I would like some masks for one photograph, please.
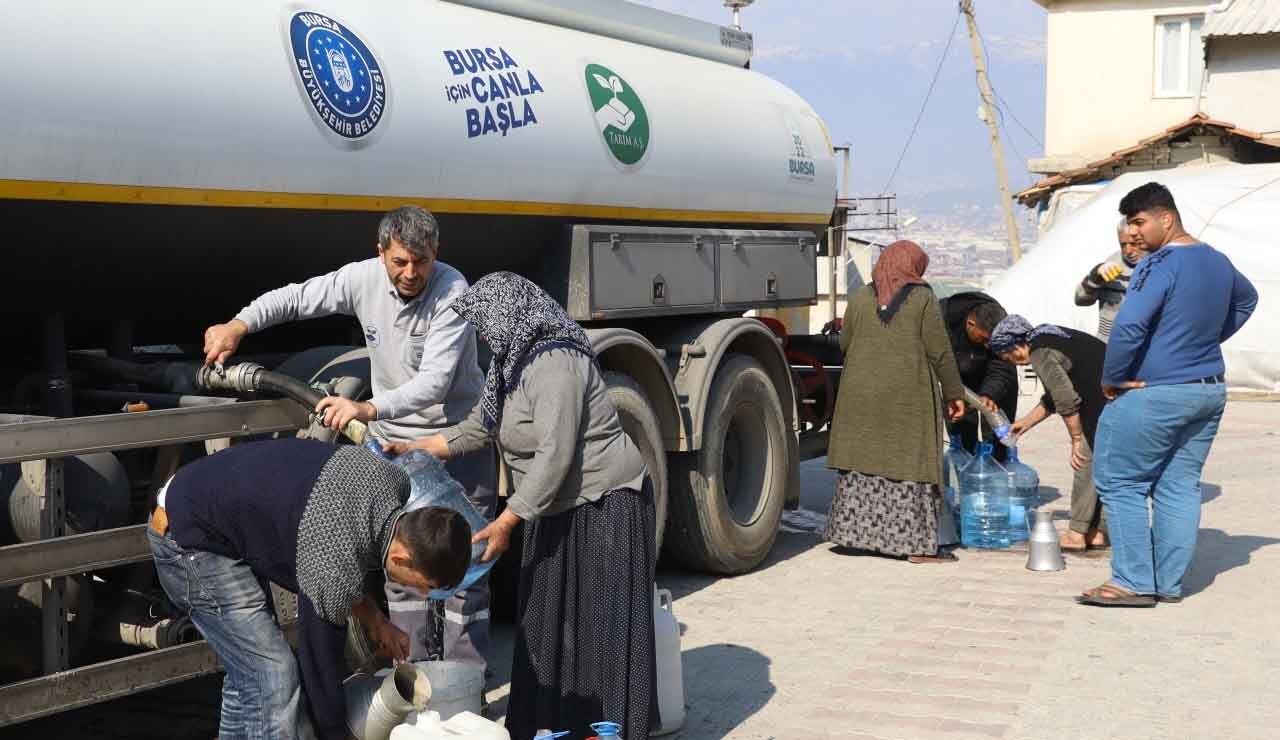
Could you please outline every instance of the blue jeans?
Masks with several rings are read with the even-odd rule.
[[[218,740],[271,740],[315,737],[303,702],[296,659],[275,620],[272,603],[248,564],[209,552],[183,549],[170,535],[159,536],[148,526],[147,533],[160,584],[173,603],[190,618],[218,656],[225,670]]]
[[[1181,596],[1183,578],[1193,558],[1200,519],[1201,498],[1200,477],[1225,408],[1226,385],[1189,383],[1130,390],[1106,406],[1098,424],[1094,465],[1095,484],[1106,512],[1112,549],[1112,583],[1136,593]],[[1149,519],[1148,497],[1152,500]]]

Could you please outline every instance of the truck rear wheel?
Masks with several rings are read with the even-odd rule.
[[[655,508],[655,557],[660,553],[663,544],[668,508],[668,476],[666,454],[657,415],[640,385],[628,375],[617,372],[605,372],[604,377],[610,399],[617,410],[623,430],[637,446],[643,458],[652,483]]]
[[[701,450],[674,458],[672,481],[672,533],[668,551],[684,566],[724,574],[744,573],[762,562],[774,544],[785,501],[788,478],[788,430],[779,396],[767,372],[758,361],[745,355],[729,355],[717,371],[709,396]]]

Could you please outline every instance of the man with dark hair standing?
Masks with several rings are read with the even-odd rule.
[[[147,532],[161,587],[207,639],[225,669],[219,736],[223,738],[308,738],[313,730],[324,740],[344,740],[348,735],[343,690],[347,617],[354,614],[385,652],[399,660],[408,657],[408,641],[366,597],[370,576],[384,569],[388,579],[422,591],[459,584],[471,560],[470,527],[460,513],[434,506],[403,513],[411,483],[403,470],[362,448],[293,438],[240,444],[184,466],[160,492]],[[297,659],[274,618],[266,583],[273,582],[298,594]]]
[[[1116,228],[1120,249],[1105,261],[1095,266],[1075,289],[1075,305],[1080,306],[1098,305],[1099,318],[1096,336],[1104,342],[1108,341],[1115,318],[1124,299],[1133,270],[1144,255],[1137,238],[1130,235],[1127,222],[1122,218]]]
[[[1171,193],[1159,183],[1148,183],[1128,193],[1119,204],[1130,231],[1148,254],[1135,270],[1108,344],[1102,375],[1103,393],[1110,400],[1098,423],[1094,473],[1097,490],[1106,510],[1112,546],[1112,578],[1106,583],[1083,593],[1081,603],[1099,606],[1153,606],[1157,601],[1176,602],[1182,599],[1182,581],[1194,555],[1201,508],[1200,476],[1224,411],[1226,401],[1225,366],[1220,346],[1243,326],[1257,306],[1257,291],[1224,255],[1186,233]]]
[[[980,403],[989,411],[1001,410],[1010,420],[1015,419],[1019,387],[1015,367],[990,352],[987,346],[992,332],[1006,315],[1006,311],[995,299],[984,293],[975,291],[955,294],[941,300],[941,309],[963,384],[979,396]],[[988,440],[993,439],[993,431],[980,414],[975,413],[972,418],[968,417],[953,423],[952,430],[960,435],[964,447],[972,452],[975,448],[981,423],[983,437]],[[1002,445],[995,445],[995,458],[1004,461],[1008,450]]]
[[[383,216],[377,234],[376,257],[346,265],[331,273],[267,292],[249,304],[232,321],[207,328],[204,339],[207,363],[222,363],[235,353],[245,335],[282,323],[336,314],[355,316],[362,327],[370,357],[373,397],[362,402],[331,396],[321,400],[316,409],[330,428],[341,429],[353,419],[370,423],[370,431],[382,442],[409,442],[461,422],[479,399],[484,377],[479,368],[474,329],[451,309],[454,301],[469,285],[459,271],[438,259],[441,232],[434,216],[418,206],[401,206]],[[489,593],[487,576],[433,611],[424,596],[391,583],[386,587],[394,624],[411,635],[413,660],[448,658],[484,663],[489,643]],[[491,452],[484,450],[448,461],[447,471],[463,486],[469,499],[486,518],[492,519],[496,505],[496,465]]]

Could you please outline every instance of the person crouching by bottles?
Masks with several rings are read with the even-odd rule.
[[[1046,323],[1034,327],[1023,316],[1011,315],[998,324],[989,341],[989,348],[1003,359],[1015,365],[1031,365],[1046,390],[1038,404],[1024,416],[1011,424],[1010,434],[1022,435],[1056,412],[1061,416],[1071,437],[1070,462],[1074,472],[1071,500],[1071,527],[1060,539],[1062,549],[1075,552],[1109,547],[1105,517],[1093,481],[1093,449],[1095,433],[1105,402],[1100,383],[1107,344],[1090,334]]]
[[[539,728],[559,728],[586,735],[590,723],[608,719],[621,724],[623,738],[644,738],[657,723],[653,596],[655,559],[655,511],[652,488],[639,450],[623,431],[585,332],[537,285],[512,273],[499,271],[479,280],[454,301],[453,309],[472,325],[493,354],[480,402],[462,423],[416,441],[386,446],[397,454],[416,448],[446,459],[483,447],[495,435],[515,485],[504,512],[473,539],[488,542],[483,559],[492,560],[507,549],[513,528],[522,520],[525,524],[517,605],[518,626],[506,726],[513,738],[531,738]]]
[[[831,428],[827,465],[841,472],[822,538],[839,546],[906,558],[913,563],[936,563],[956,560],[953,554],[939,550],[937,534],[939,511],[943,504],[939,489],[942,471],[942,408],[945,401],[952,421],[963,415],[965,406],[960,375],[936,297],[922,277],[929,262],[926,253],[912,241],[897,241],[885,249],[873,269],[873,283],[858,290],[849,300],[840,334],[844,366]]]

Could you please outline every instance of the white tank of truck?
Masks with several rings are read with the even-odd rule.
[[[534,270],[543,248],[573,222],[821,230],[833,207],[834,170],[828,133],[810,105],[782,84],[732,62],[747,60],[750,37],[728,28],[700,39],[678,30],[718,28],[625,2],[574,2],[394,0],[371,2],[158,1],[104,2],[0,0],[5,29],[0,79],[8,135],[0,139],[0,237],[6,245],[6,273],[24,277],[17,289],[33,307],[52,291],[71,322],[77,313],[96,319],[150,317],[137,330],[177,321],[165,307],[181,302],[188,327],[227,316],[260,291],[370,253],[378,215],[401,203],[419,203],[441,216],[445,259],[473,278],[492,269]],[[600,34],[632,35],[647,45]]]

